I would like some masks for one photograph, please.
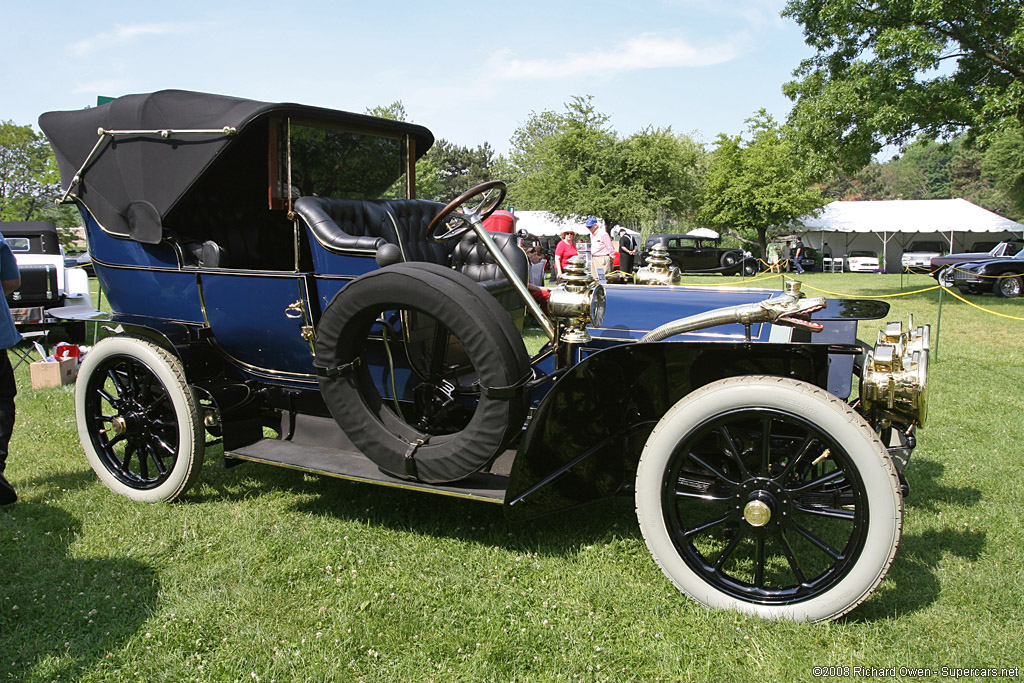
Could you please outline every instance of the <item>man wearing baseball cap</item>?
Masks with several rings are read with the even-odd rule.
[[[599,225],[596,218],[590,216],[585,223],[591,234],[592,273],[595,278],[599,278],[599,272],[603,271],[605,275],[611,272],[613,249],[613,241],[603,226]]]

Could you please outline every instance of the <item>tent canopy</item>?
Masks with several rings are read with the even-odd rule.
[[[893,233],[1008,232],[1024,232],[1023,225],[977,206],[966,200],[956,199],[927,200],[851,201],[835,201],[829,204],[816,216],[807,216],[800,219],[798,223],[808,231],[859,233]]]

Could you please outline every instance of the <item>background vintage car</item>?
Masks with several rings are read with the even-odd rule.
[[[931,269],[933,277],[938,277],[938,272],[946,266],[992,259],[1009,258],[1019,255],[1024,249],[1024,240],[1004,240],[983,251],[975,251],[945,255],[932,258],[931,263]],[[980,243],[975,243],[974,248]]]
[[[68,267],[56,227],[50,222],[29,221],[25,222],[0,222],[0,229],[17,261],[22,281],[20,287],[6,297],[17,327],[23,332],[59,325],[61,321],[49,315],[47,310],[67,306],[90,306],[91,302],[88,275],[80,268]],[[84,340],[85,323],[68,322],[62,325],[68,338],[76,342]]]
[[[697,273],[720,273],[728,275],[742,274],[751,275],[758,271],[758,260],[745,255],[742,249],[719,247],[720,240],[716,232],[705,229],[699,229],[685,234],[658,234],[648,237],[644,246],[644,263],[654,246],[660,244],[665,246],[673,265],[682,272]]]
[[[846,269],[851,272],[876,272],[879,268],[879,261],[877,256],[874,252],[859,250],[850,251],[846,258]]]
[[[931,270],[932,260],[947,253],[944,243],[940,240],[919,240],[911,243],[901,256],[901,266],[905,271],[927,272]]]
[[[1019,252],[1016,256],[1009,258],[989,259],[952,265],[945,268],[938,275],[939,282],[947,286],[955,286],[962,294],[979,294],[991,292],[996,296],[1004,298],[1015,298],[1021,296],[1024,285],[1024,252]]]

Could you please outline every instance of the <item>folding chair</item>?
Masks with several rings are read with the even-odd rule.
[[[38,355],[36,348],[36,342],[43,346],[47,335],[47,331],[31,331],[22,333],[22,341],[9,349],[17,359],[12,368],[16,370],[19,365],[25,362],[33,362],[35,356]],[[45,354],[45,345],[43,348]]]

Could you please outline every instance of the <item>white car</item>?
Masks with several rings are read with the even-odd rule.
[[[847,270],[851,272],[876,272],[879,268],[879,261],[875,252],[865,251],[851,251],[848,255],[846,260]]]
[[[901,266],[906,271],[916,271],[931,272],[931,259],[940,257],[946,253],[940,241],[914,241],[910,246],[901,256]]]

